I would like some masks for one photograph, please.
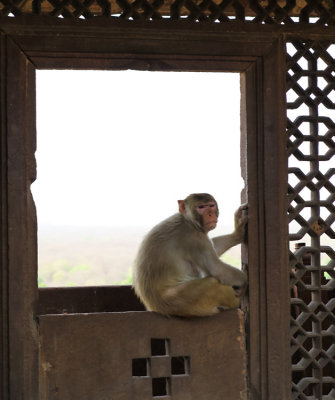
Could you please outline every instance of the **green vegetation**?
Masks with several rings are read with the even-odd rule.
[[[241,266],[241,260],[233,257],[231,255],[227,254],[223,254],[220,258],[222,261],[238,268],[242,267]]]
[[[132,285],[132,268],[128,269],[126,274],[122,279],[118,280],[113,279],[113,277],[108,275],[102,268],[92,267],[85,264],[72,265],[68,260],[63,259],[57,260],[47,264],[39,266],[38,287],[58,287],[86,286],[109,285]],[[225,254],[221,258],[222,261],[239,268],[241,264],[240,260],[229,255]]]
[[[38,287],[47,287],[47,286],[44,282],[43,278],[39,276],[38,279]]]
[[[59,260],[56,260],[48,264],[39,266],[38,287],[51,287],[60,286],[62,287],[99,285],[110,284],[105,278],[104,280],[103,272],[95,271],[92,267],[85,264],[73,265],[67,260],[63,259]]]
[[[132,283],[132,269],[129,269],[126,276],[123,280],[114,282],[113,285],[131,285]]]

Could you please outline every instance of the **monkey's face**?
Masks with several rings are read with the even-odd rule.
[[[205,203],[198,203],[195,207],[195,212],[199,215],[204,231],[207,233],[215,228],[217,224],[218,218],[218,208],[216,202],[212,201]]]
[[[194,193],[196,194],[191,194],[184,200],[178,200],[179,208],[179,212],[184,215],[188,219],[190,220],[197,226],[206,233],[215,228],[217,223],[219,212],[218,207],[216,201],[213,196],[206,193]]]

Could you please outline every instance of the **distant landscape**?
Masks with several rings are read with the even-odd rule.
[[[80,227],[58,226],[41,226],[38,231],[39,259],[39,287],[48,287],[84,286],[107,285],[118,285],[131,284],[132,268],[137,251],[143,237],[150,228],[140,227],[123,228],[109,227]],[[240,246],[236,246],[227,252],[222,258],[226,262],[240,268]],[[215,235],[225,234],[231,231],[230,227],[218,228],[214,231]],[[326,238],[323,244],[334,248],[334,239]],[[327,265],[330,260],[327,254],[322,254],[322,264]],[[294,243],[290,247],[293,252]]]
[[[39,287],[110,285],[131,283],[131,270],[137,251],[142,239],[148,228],[135,227],[129,228],[101,227],[75,227],[53,226],[41,226],[38,231],[39,257]],[[236,266],[240,266],[240,247],[236,246],[224,255],[225,261]]]

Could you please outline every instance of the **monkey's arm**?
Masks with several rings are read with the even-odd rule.
[[[212,239],[212,242],[214,246],[217,255],[220,256],[232,247],[240,243],[242,239],[238,236],[233,233],[221,236],[216,237]]]
[[[194,263],[198,268],[199,270],[204,272],[206,276],[210,276],[214,277],[221,283],[225,285],[231,286],[244,287],[246,283],[247,278],[244,272],[220,260],[217,255],[215,249],[208,238],[207,245],[204,241],[196,250],[195,248],[193,253],[194,259]]]
[[[246,226],[248,219],[247,215],[244,215],[243,211],[247,209],[247,204],[242,204],[239,208],[234,214],[235,228],[234,232],[230,234],[217,237],[213,238],[212,242],[216,251],[217,255],[220,256],[229,249],[234,246],[241,243],[245,234]]]
[[[244,272],[243,272],[237,268],[230,265],[222,261],[215,256],[213,257],[208,257],[207,265],[204,269],[209,275],[215,277],[221,283],[225,285],[242,288],[245,287],[247,281],[247,277]]]

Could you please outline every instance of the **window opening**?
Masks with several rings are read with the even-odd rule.
[[[38,217],[39,285],[52,287],[131,284],[131,268],[139,243],[146,232],[157,223],[177,211],[177,200],[193,192],[209,192],[215,196],[220,206],[220,220],[212,235],[228,233],[233,229],[233,213],[240,203],[240,194],[244,186],[240,168],[240,92],[239,73],[113,71],[37,70],[37,179],[32,186]],[[239,249],[235,249],[225,255],[226,261],[237,266],[241,265]]]

